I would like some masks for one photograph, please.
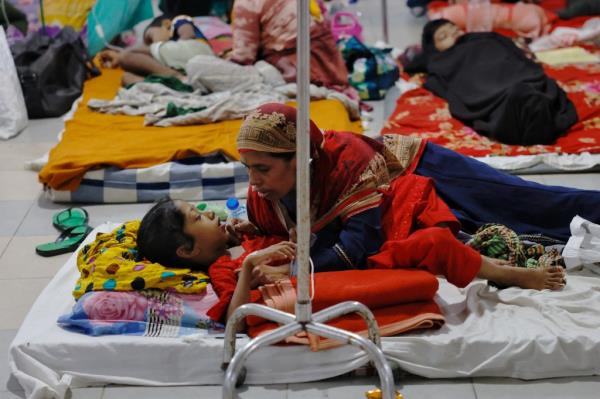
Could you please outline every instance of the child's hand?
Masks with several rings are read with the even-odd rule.
[[[252,271],[252,276],[250,286],[253,289],[259,286],[267,284],[274,283],[279,280],[289,278],[289,265],[275,266],[261,265],[257,265]]]
[[[294,259],[296,250],[296,244],[288,241],[284,241],[266,248],[252,253],[247,256],[246,261],[253,265],[250,267],[255,267],[259,265],[267,265],[274,261],[287,260],[291,262]]]
[[[99,53],[100,61],[101,65],[106,68],[115,68],[119,66],[119,54],[117,51],[113,50],[104,50]]]
[[[258,234],[259,232],[258,228],[249,221],[243,219],[233,218],[230,223],[236,233],[241,234]]]

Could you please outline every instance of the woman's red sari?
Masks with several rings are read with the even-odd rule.
[[[311,183],[310,204],[312,232],[317,232],[338,217],[343,221],[352,216],[381,204],[382,195],[388,188],[392,177],[402,171],[401,163],[381,142],[349,132],[321,132],[315,124],[311,122],[310,128]],[[295,152],[295,131],[296,109],[282,104],[267,104],[260,107],[255,114],[250,115],[246,120],[238,138],[238,148],[241,152],[255,150],[269,152]],[[248,193],[248,211],[251,221],[265,233],[283,236],[287,236],[288,230],[276,211],[278,203],[261,197],[250,187]],[[421,142],[411,147],[420,150]]]

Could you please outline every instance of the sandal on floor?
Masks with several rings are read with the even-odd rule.
[[[63,231],[56,241],[39,245],[36,248],[36,253],[41,256],[47,257],[75,251],[88,234],[93,230],[90,226],[85,225],[83,226],[76,226],[70,227]]]
[[[86,226],[88,223],[89,217],[88,213],[85,209],[81,208],[68,208],[57,213],[53,215],[52,222],[54,227],[61,231],[65,231],[71,228],[75,227]]]

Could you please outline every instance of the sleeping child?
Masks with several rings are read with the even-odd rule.
[[[155,18],[145,30],[143,36],[144,44],[137,47],[119,52],[112,50],[105,50],[100,53],[101,63],[106,67],[122,67],[125,71],[122,81],[123,85],[128,85],[143,80],[145,75],[154,74],[164,76],[172,76],[181,80],[185,77],[182,71],[189,60],[196,55],[214,55],[208,42],[200,30],[193,22],[191,17],[182,15],[171,19],[166,16],[162,15]]]

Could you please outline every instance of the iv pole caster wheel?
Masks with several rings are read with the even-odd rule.
[[[236,382],[235,385],[236,388],[238,388],[244,385],[246,378],[247,374],[247,370],[244,366],[240,371]]]

